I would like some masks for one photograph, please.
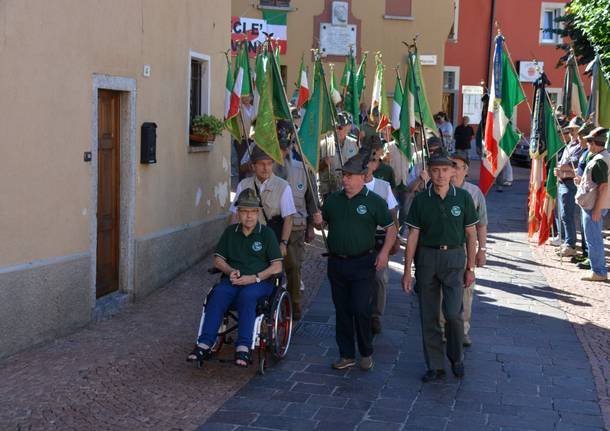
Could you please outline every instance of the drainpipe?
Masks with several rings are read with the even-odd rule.
[[[496,7],[496,0],[492,0],[490,17],[489,30],[488,58],[487,61],[487,72],[486,70],[487,81],[486,85],[489,86],[491,80],[491,76],[490,74],[492,69],[491,66],[492,54],[493,42],[495,37],[494,32],[495,13]]]

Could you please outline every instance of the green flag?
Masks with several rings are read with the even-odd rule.
[[[600,127],[610,128],[610,84],[601,71],[598,74],[598,109],[597,120]]]
[[[411,62],[414,66],[414,74],[417,92],[414,107],[414,111],[417,115],[418,120],[420,112],[422,117],[424,126],[434,133],[438,135],[438,129],[431,112],[423,80],[419,56],[416,52],[410,54]]]
[[[578,72],[576,61],[573,55],[570,55],[566,65],[566,71],[564,79],[563,98],[562,102],[564,115],[570,117],[575,115],[584,118],[587,116],[588,102],[581,79]]]
[[[346,93],[351,74],[352,68],[351,70],[351,65],[352,63],[350,59],[352,55],[350,50],[350,55],[346,56],[343,72],[341,79],[341,87],[343,91],[343,95],[344,94]]]
[[[314,87],[313,92],[307,106],[298,134],[304,161],[309,165],[314,172],[318,172],[319,158],[319,145],[323,135],[333,129],[330,122],[331,112],[331,103],[325,81],[321,61],[318,57],[314,65]]]
[[[360,123],[359,118],[359,103],[357,82],[356,73],[350,73],[346,91],[345,92],[344,103],[343,107],[344,111],[348,112],[352,115],[354,124],[358,127]],[[350,65],[350,70],[352,71],[356,70],[355,65],[355,60],[353,55],[350,55],[349,59]]]
[[[276,117],[274,113],[273,69],[274,57],[273,53],[264,52],[259,65],[259,70],[256,71],[257,75],[257,87],[260,97],[256,122],[253,137],[257,146],[267,154],[276,162],[283,165],[284,161],[280,149],[276,125]]]
[[[400,108],[399,121],[399,130],[397,138],[398,146],[410,163],[412,159],[411,146],[412,131],[413,132],[415,124],[414,111],[414,96],[412,91],[408,91],[411,85],[411,89],[415,84],[414,69],[411,64],[407,64],[407,71],[405,81],[404,92],[402,96],[402,103]]]
[[[366,64],[367,60],[368,52],[364,51],[361,62],[357,70],[356,75],[356,90],[358,104],[361,99],[362,93],[365,87],[366,71]]]
[[[274,114],[277,119],[292,120],[290,110],[286,96],[285,89],[281,75],[279,65],[276,61],[275,55],[268,55],[272,77],[271,83],[273,100],[272,102],[273,106]]]

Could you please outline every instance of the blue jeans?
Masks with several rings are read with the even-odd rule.
[[[559,197],[559,204],[560,218],[563,231],[564,244],[574,248],[577,240],[576,233],[576,224],[575,215],[576,205],[575,200],[576,190],[576,186],[572,180],[568,180],[559,183],[558,191]]]
[[[602,233],[603,219],[607,212],[607,209],[602,210],[601,219],[597,222],[592,220],[592,211],[582,209],[582,222],[588,249],[588,256],[591,262],[591,268],[594,273],[603,276],[607,275],[607,269],[605,263],[605,252]]]
[[[238,335],[236,346],[244,346],[251,347],[253,340],[253,334],[254,324],[256,317],[256,309],[257,301],[260,297],[272,295],[273,289],[273,285],[269,281],[264,281],[244,286],[233,286],[227,277],[222,277],[220,283],[216,285],[208,299],[205,309],[205,317],[200,332],[198,343],[212,346],[216,339],[220,325],[225,313],[233,303],[235,305],[239,316]]]

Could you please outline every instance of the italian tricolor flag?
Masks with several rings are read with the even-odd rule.
[[[393,100],[391,110],[391,123],[393,132],[399,130],[400,126],[400,115],[402,102],[403,92],[402,85],[399,76],[397,72]]]
[[[507,163],[519,140],[519,136],[512,128],[511,119],[515,107],[525,99],[524,95],[519,84],[518,77],[509,61],[508,56],[503,46],[504,38],[500,35],[496,37],[492,76],[490,88],[490,96],[484,138],[484,156],[482,160],[480,171],[480,187],[484,195],[488,192],[498,175]]]
[[[384,79],[384,66],[381,57],[381,53],[376,54],[376,71],[372,93],[372,97],[370,111],[372,112],[376,107],[379,112],[379,121],[376,131],[382,131],[385,127],[390,126],[390,111],[387,100]]]
[[[298,91],[298,96],[296,104],[298,110],[300,110],[307,102],[309,100],[310,94],[307,76],[307,73],[305,69],[303,59],[303,55],[301,60],[299,76],[299,80],[297,85]]]
[[[233,74],[231,70],[231,62],[227,54],[227,73],[225,85],[225,102],[224,113],[225,127],[236,140],[241,140],[241,134],[239,128],[239,124],[237,120],[237,115],[239,111],[239,103],[240,99],[238,93],[233,93],[234,85]],[[243,73],[242,75],[242,81],[243,79]],[[241,87],[240,89],[237,91],[241,91]]]
[[[279,47],[279,53],[285,55],[287,51],[287,12],[280,10],[263,9],[262,14],[263,18],[266,22],[266,32],[273,35],[273,48]]]

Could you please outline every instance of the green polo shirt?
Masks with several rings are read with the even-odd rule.
[[[465,244],[465,228],[474,225],[479,221],[477,212],[472,198],[468,192],[464,190],[451,185],[445,199],[441,199],[431,184],[415,196],[409,211],[406,222],[409,226],[420,230],[418,245],[423,246],[435,247],[443,245],[452,246],[459,246]]]
[[[253,275],[264,270],[270,266],[271,262],[277,261],[281,261],[282,257],[277,239],[271,229],[258,223],[250,235],[245,236],[240,223],[228,226],[223,233],[216,247],[214,255],[222,258],[232,267],[240,271],[241,275]]]
[[[327,243],[330,253],[349,256],[359,255],[375,248],[375,233],[377,226],[390,227],[393,223],[386,201],[378,195],[369,191],[365,185],[361,191],[350,199],[343,190],[331,194],[326,200],[322,209],[322,216],[329,225],[329,231]]]
[[[373,176],[376,178],[382,179],[388,182],[393,190],[396,188],[396,183],[394,171],[391,166],[381,161],[378,168],[373,172]]]

